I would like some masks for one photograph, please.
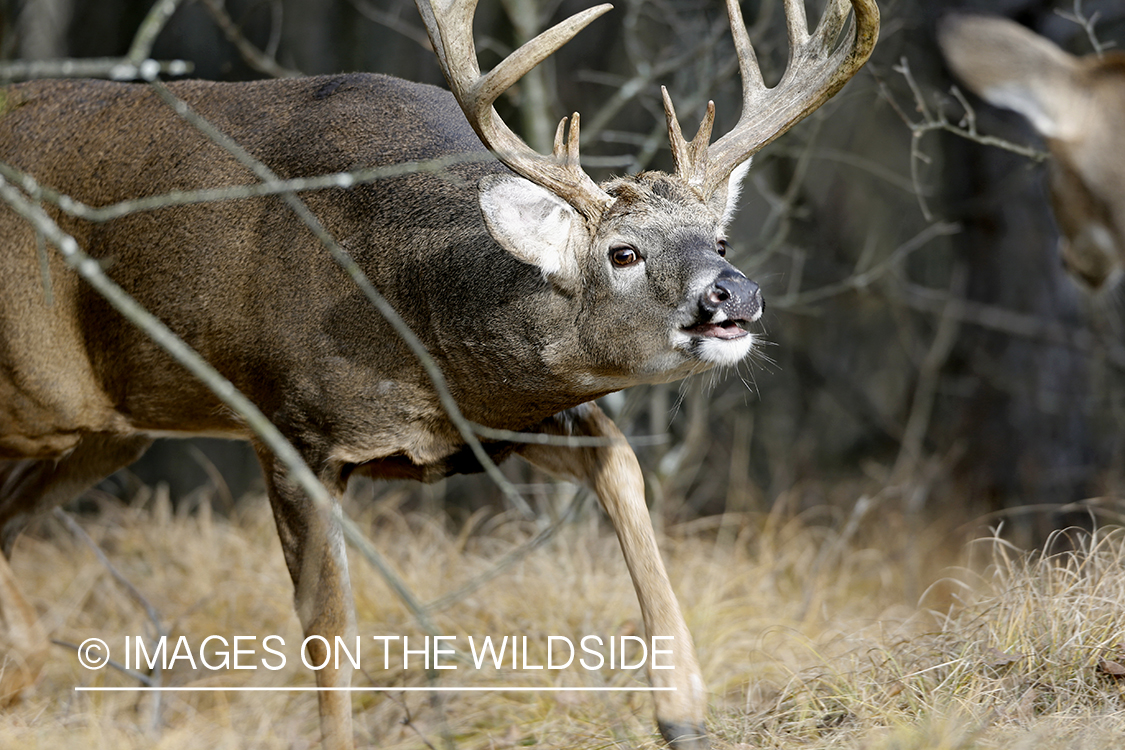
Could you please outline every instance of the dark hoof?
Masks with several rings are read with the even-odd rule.
[[[659,730],[664,739],[673,750],[707,750],[709,743],[704,727],[700,725],[693,725],[678,723],[669,723],[658,721]]]

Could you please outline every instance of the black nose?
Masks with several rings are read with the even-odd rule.
[[[764,307],[759,286],[755,283],[734,269],[726,269],[721,272],[713,283],[704,293],[701,305],[708,313],[713,314],[721,310],[732,320],[738,321],[751,322],[760,317]]]

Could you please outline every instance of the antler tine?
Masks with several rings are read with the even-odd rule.
[[[685,141],[670,97],[666,88],[661,88],[668,128],[670,145],[676,173],[689,184],[704,192],[706,198],[713,190],[703,190],[708,182],[707,175],[710,169],[708,151],[714,120],[714,102],[710,101],[696,137],[690,144]],[[728,13],[743,85],[744,110],[750,109],[750,103],[754,102],[767,91],[741,12],[738,2],[728,2]]]
[[[553,155],[557,162],[569,158],[569,143],[564,140],[566,136],[568,119],[564,116],[560,121],[557,127],[553,143]],[[577,112],[573,114],[577,118]]]
[[[804,4],[804,0],[785,0],[785,11],[789,45],[789,59],[791,64],[797,52],[809,39],[808,26]]]
[[[874,0],[830,0],[816,31],[809,34],[802,0],[785,0],[788,33],[790,42],[789,65],[779,84],[770,90],[764,86],[737,0],[726,0],[743,81],[743,104],[741,116],[734,129],[710,146],[706,158],[706,174],[703,180],[703,194],[708,197],[725,182],[734,168],[779,136],[837,92],[868,59],[878,37],[879,12]],[[854,22],[848,32],[850,40],[833,51],[850,10],[854,13]]]
[[[739,65],[743,88],[744,110],[749,102],[754,101],[759,95],[767,90],[757,61],[755,52],[749,38],[749,34],[741,13],[740,5],[736,2],[732,3],[727,2],[728,13],[736,55]]]
[[[613,7],[607,4],[594,7],[573,16],[540,34],[517,49],[486,74],[481,74],[472,35],[472,21],[478,0],[415,0],[449,86],[470,123],[485,145],[512,170],[563,198],[588,220],[596,221],[612,200],[580,167],[578,145],[578,114],[572,116],[569,138],[564,151],[562,145],[566,118],[559,124],[553,156],[546,156],[533,150],[503,122],[492,106],[498,97],[530,70],[568,41],[593,20]]]
[[[568,119],[565,117],[561,119],[556,131],[553,153],[555,160],[568,166],[579,168],[580,118],[579,112],[574,112],[569,120],[570,124],[569,133],[567,129]]]
[[[706,180],[708,161],[707,156],[714,122],[715,106],[713,101],[709,101],[705,114],[695,137],[690,143],[685,140],[666,86],[661,88],[668,128],[669,139],[673,160],[677,174],[690,185],[701,189]]]
[[[826,45],[831,45],[839,36],[848,17],[849,5],[843,2],[829,2],[815,32],[816,36]]]

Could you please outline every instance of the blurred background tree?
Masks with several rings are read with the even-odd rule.
[[[899,0],[881,3],[883,30],[872,61],[827,105],[756,157],[731,235],[734,262],[762,285],[767,303],[760,354],[733,372],[699,376],[684,383],[633,389],[605,400],[624,430],[635,437],[659,518],[676,522],[721,513],[826,512],[828,520],[924,523],[933,518],[1007,525],[1024,542],[1099,505],[1074,502],[1120,494],[1125,453],[1125,328],[1118,290],[1089,295],[1066,276],[1058,261],[1041,160],[979,143],[947,131],[966,114],[938,54],[934,36],[938,16],[958,7],[1010,16],[1079,55],[1092,52],[1090,29],[1101,43],[1125,42],[1125,5],[1117,1],[986,0],[942,3]],[[620,0],[615,8],[520,83],[502,105],[529,141],[543,150],[560,116],[582,111],[585,165],[595,175],[671,166],[658,87],[668,85],[684,123],[699,116],[709,98],[717,102],[717,133],[731,127],[741,107],[738,73],[723,7],[719,0]],[[197,77],[223,80],[367,70],[441,85],[441,78],[411,0],[186,0],[156,40],[153,58],[191,60]],[[123,55],[152,0],[5,0],[0,6],[2,57],[10,60]],[[252,485],[257,468],[247,448],[219,441],[161,444],[116,483],[168,481],[175,496],[221,491],[228,503]],[[476,27],[484,67],[548,25],[592,3],[586,0],[505,0],[481,4]],[[780,0],[742,3],[766,78],[779,78],[785,65],[786,39]],[[499,494],[481,478],[459,478],[413,493],[421,502],[469,510],[499,501]],[[1042,146],[1021,119],[968,98],[980,132],[1038,151]],[[535,483],[531,498],[551,514],[556,495]],[[505,469],[514,477],[531,483],[530,470],[514,464]]]

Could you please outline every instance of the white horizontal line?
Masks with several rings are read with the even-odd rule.
[[[453,687],[449,686],[391,687],[190,687],[76,687],[74,691],[85,692],[490,692],[653,692],[676,691],[676,687],[543,687],[525,686],[503,687]]]

